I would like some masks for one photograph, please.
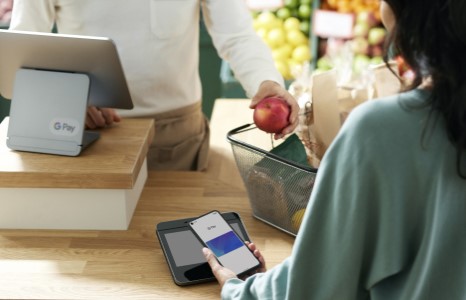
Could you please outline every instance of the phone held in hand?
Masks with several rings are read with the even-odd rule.
[[[188,223],[199,240],[207,247],[211,250],[221,265],[231,270],[237,275],[241,275],[259,267],[260,263],[241,238],[236,233],[230,225],[229,225],[218,211],[212,211]]]

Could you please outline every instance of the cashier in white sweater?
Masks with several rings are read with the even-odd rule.
[[[202,111],[201,102],[202,94],[199,70],[199,29],[201,11],[207,29],[220,56],[228,62],[251,100],[250,108],[254,108],[258,101],[269,96],[279,96],[291,105],[290,125],[274,138],[280,138],[293,131],[297,124],[298,105],[293,97],[286,91],[282,77],[275,68],[270,51],[253,30],[251,15],[243,0],[111,0],[15,0],[9,29],[20,30],[50,32],[56,23],[59,33],[111,37],[116,43],[135,107],[130,111],[91,107],[88,111],[87,126],[93,128],[105,126],[119,121],[121,117],[147,117],[155,119],[155,137],[148,154],[149,169],[166,170],[206,170],[208,161],[209,139],[209,124]]]

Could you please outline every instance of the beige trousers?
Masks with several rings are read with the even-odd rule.
[[[175,110],[155,115],[155,135],[147,156],[148,166],[149,170],[184,170],[203,171],[207,168],[210,136],[209,123],[202,111],[201,101],[193,105]]]

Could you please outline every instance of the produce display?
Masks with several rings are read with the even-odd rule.
[[[313,1],[319,0],[283,0],[283,6],[272,10],[253,11],[254,21],[254,27],[257,33],[265,42],[271,48],[276,67],[286,80],[295,80],[302,74],[304,65],[309,64],[313,58],[316,62],[316,71],[324,71],[334,68],[347,68],[342,73],[352,73],[346,77],[358,76],[371,66],[382,63],[383,45],[387,33],[380,20],[380,0],[323,0],[315,4],[322,10],[326,10],[344,14],[353,14],[353,35],[350,39],[322,38],[318,39],[318,51],[316,59],[312,57],[311,45],[311,23],[313,12]]]
[[[380,20],[380,12],[379,10],[380,0],[323,0],[321,4],[322,9],[329,10],[333,10],[342,13],[353,13],[357,14],[361,12],[365,12],[368,11],[373,13],[376,19]]]
[[[0,0],[0,24],[6,24],[10,21],[11,17],[11,13],[13,4],[13,0]]]
[[[254,27],[257,33],[264,41],[271,48],[276,67],[287,81],[294,78],[294,69],[298,68],[304,64],[308,63],[311,59],[310,38],[309,40],[310,30],[310,23],[312,12],[312,0],[283,0],[283,6],[273,10],[253,11],[254,21]]]
[[[314,67],[309,70],[308,74],[304,73],[290,84],[289,91],[297,100],[300,107],[299,122],[296,132],[305,147],[308,161],[311,166],[318,168],[321,160],[337,128],[343,124],[351,110],[361,103],[375,97],[380,93],[395,90],[397,86],[388,86],[392,81],[382,79],[393,76],[393,72],[384,72],[388,69],[383,63],[383,55],[387,33],[381,22],[380,15],[380,0],[322,0],[313,18],[315,22],[313,41],[317,40],[318,44]],[[325,72],[329,70],[334,70],[334,72]]]
[[[353,14],[354,18],[354,24],[352,29],[353,35],[351,39],[338,39],[332,38],[320,40],[320,44],[317,65],[317,71],[325,71],[334,68],[350,68],[346,72],[351,72],[353,77],[361,75],[370,65],[376,65],[383,62],[383,46],[386,35],[386,31],[381,22],[379,9],[380,4],[380,0],[337,0],[326,0],[322,2],[321,8],[325,10],[331,10],[340,13]]]

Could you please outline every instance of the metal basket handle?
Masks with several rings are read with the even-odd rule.
[[[250,123],[233,129],[227,133],[227,140],[232,144],[238,144],[245,148],[249,148],[264,155],[265,156],[273,159],[287,164],[291,166],[306,172],[314,173],[318,172],[316,168],[307,167],[298,164],[292,161],[265,150],[257,147],[245,142],[241,141],[234,137],[234,135],[247,131],[252,130],[258,128],[256,127],[249,128],[256,124]]]

